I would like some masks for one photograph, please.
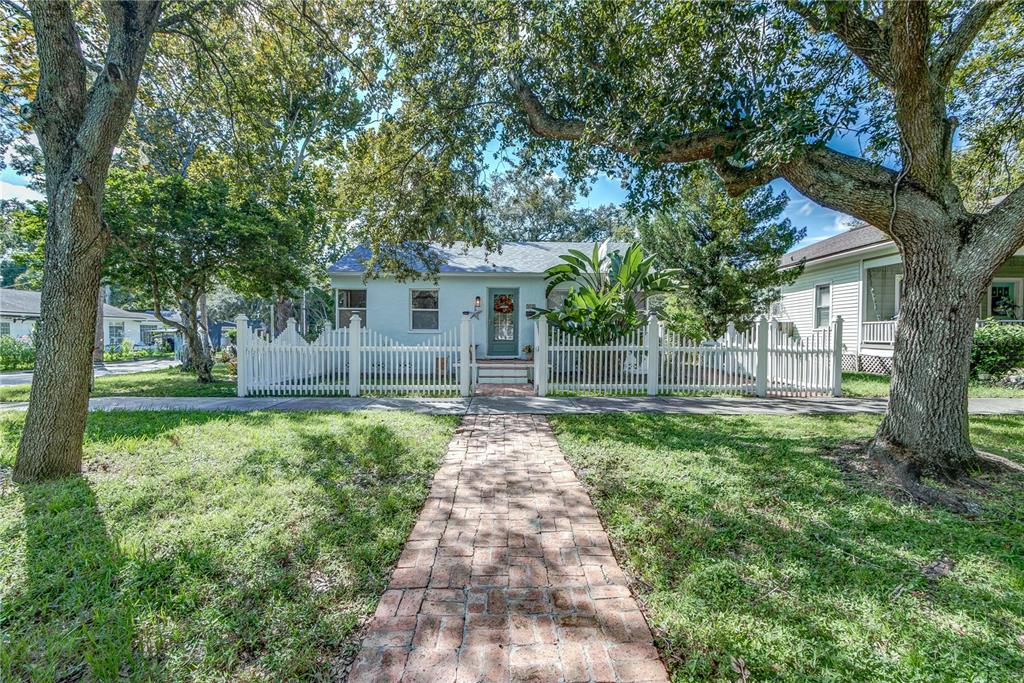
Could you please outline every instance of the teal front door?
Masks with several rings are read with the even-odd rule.
[[[512,289],[488,289],[487,305],[488,315],[488,335],[487,356],[518,356],[518,347],[519,289]]]

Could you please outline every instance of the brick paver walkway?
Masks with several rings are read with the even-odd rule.
[[[349,676],[349,681],[424,681],[430,683],[493,681],[667,681],[645,619],[632,597],[590,499],[563,456],[544,417],[532,415],[467,416],[453,441],[377,610]]]

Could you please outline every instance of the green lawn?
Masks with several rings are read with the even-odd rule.
[[[852,372],[844,372],[842,386],[843,395],[851,397],[888,397],[890,382],[889,376]],[[969,386],[969,397],[1024,398],[1024,390],[1017,388],[988,383],[972,381]]]
[[[430,478],[456,425],[455,419],[403,413],[328,414],[120,412],[90,415],[86,436],[84,474],[53,483],[17,487],[8,480],[23,417],[0,414],[0,680],[64,681],[325,680],[336,678],[361,623],[373,609],[428,490]]]
[[[186,396],[211,397],[236,397],[236,386],[234,378],[230,376],[226,365],[217,364],[213,370],[214,382],[200,385],[196,380],[195,375],[181,372],[175,367],[143,372],[110,375],[96,378],[92,397],[115,396],[148,396],[163,397]],[[30,385],[18,385],[15,386],[0,387],[0,402],[28,401]]]
[[[646,608],[675,681],[736,681],[731,658],[744,659],[752,681],[1020,681],[1024,665],[1024,479],[1019,475],[983,476],[993,489],[980,496],[986,511],[973,521],[940,510],[893,502],[862,474],[845,473],[822,455],[822,447],[870,436],[878,416],[765,417],[663,416],[636,414],[553,418],[559,442],[590,490],[620,558]],[[979,446],[1024,462],[1024,417],[989,417],[972,420],[973,436]],[[929,580],[922,569],[943,557],[955,562],[950,575]]]

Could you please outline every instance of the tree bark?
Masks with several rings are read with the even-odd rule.
[[[276,296],[274,302],[274,335],[280,334],[286,328],[288,320],[294,316],[294,300],[286,296]]]
[[[81,470],[82,442],[87,412],[101,267],[109,236],[101,217],[104,187],[113,151],[129,117],[143,63],[161,11],[161,2],[109,3],[102,5],[109,35],[101,72],[89,83],[73,7],[68,2],[30,2],[39,76],[36,100],[22,111],[36,134],[43,153],[48,211],[44,253],[44,271],[36,364],[24,426],[14,468],[14,479],[20,482],[75,473]]]
[[[951,248],[941,248],[931,242],[904,246],[904,288],[901,297],[901,313],[896,337],[889,409],[878,429],[871,447],[872,456],[883,464],[897,468],[900,474],[915,479],[925,474],[949,480],[976,467],[979,461],[969,439],[967,401],[970,355],[979,302],[986,279],[964,275]]]
[[[30,401],[13,473],[14,481],[25,482],[81,471],[82,441],[87,413],[89,389],[92,372],[91,353],[94,342],[100,270],[107,239],[91,192],[84,191],[69,178],[61,184],[57,193],[58,201],[50,203],[45,250],[46,266],[42,290],[36,366],[30,392]]]

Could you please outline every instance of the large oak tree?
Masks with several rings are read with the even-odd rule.
[[[709,160],[734,194],[782,177],[813,201],[872,224],[891,236],[902,252],[906,273],[889,409],[875,436],[871,451],[921,497],[935,497],[917,482],[924,472],[951,478],[980,463],[968,437],[966,406],[969,350],[980,293],[999,266],[1024,244],[1024,189],[1012,186],[1002,201],[971,211],[954,179],[952,160],[958,145],[974,149],[987,143],[982,128],[1001,139],[1020,132],[1020,98],[1004,97],[997,107],[964,85],[963,64],[975,65],[975,76],[997,68],[1010,76],[1021,74],[1021,5],[992,0],[973,2],[673,2],[655,1],[564,3],[509,1],[401,4],[387,19],[380,34],[381,49],[393,56],[389,77],[396,99],[388,119],[412,147],[456,170],[481,165],[494,138],[539,172],[556,167],[581,180],[600,169],[625,179],[636,203],[654,207],[668,203],[693,162]],[[829,145],[843,132],[865,141],[862,154],[848,154]]]

